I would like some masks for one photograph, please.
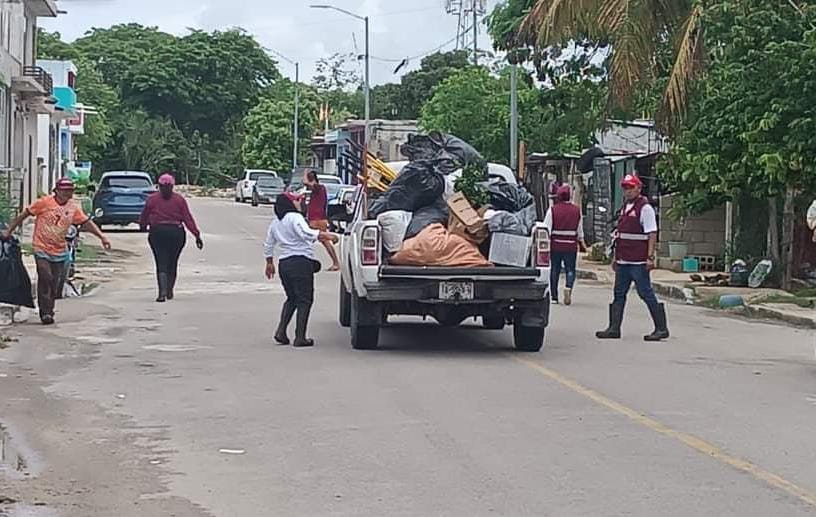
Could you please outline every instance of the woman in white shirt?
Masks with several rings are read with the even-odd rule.
[[[287,297],[282,309],[281,320],[274,336],[275,341],[282,345],[291,344],[286,331],[292,318],[297,310],[296,333],[293,347],[309,347],[314,345],[314,341],[306,337],[309,316],[314,297],[314,273],[318,271],[321,265],[314,257],[314,246],[317,241],[337,243],[337,237],[330,233],[311,229],[302,214],[300,208],[301,197],[290,192],[277,197],[275,207],[276,218],[269,227],[265,243],[266,277],[271,280],[276,274],[275,260],[277,257],[281,280]]]

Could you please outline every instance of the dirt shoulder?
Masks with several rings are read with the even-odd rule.
[[[130,322],[106,301],[106,295],[114,290],[128,289],[135,281],[144,282],[152,267],[142,234],[112,233],[117,252],[100,254],[80,265],[79,281],[100,286],[90,296],[58,301],[58,325],[50,329],[36,324],[37,319],[5,329],[12,341],[0,346],[0,438],[5,452],[0,467],[0,516],[73,516],[82,517],[205,516],[209,514],[188,501],[168,495],[168,478],[173,473],[166,470],[164,459],[171,451],[164,450],[166,429],[141,427],[117,410],[116,394],[111,394],[111,404],[105,407],[62,393],[58,395],[53,387],[65,374],[84,370],[99,357],[100,350],[119,339]],[[92,238],[86,238],[86,249],[93,250]]]

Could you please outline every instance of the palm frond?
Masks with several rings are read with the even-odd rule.
[[[704,65],[704,43],[702,22],[703,6],[699,4],[693,7],[680,33],[676,56],[658,114],[657,120],[659,125],[667,134],[671,134],[681,123],[687,111],[690,91],[694,80],[702,70]]]
[[[543,47],[549,46],[593,29],[592,22],[602,0],[538,0],[524,20],[520,28],[520,33],[524,39]]]
[[[610,104],[625,108],[642,80],[648,77],[655,48],[655,36],[658,30],[658,24],[654,12],[650,11],[650,3],[642,0],[606,0],[598,18],[599,23],[610,35],[612,42],[612,53],[609,72],[610,82]]]

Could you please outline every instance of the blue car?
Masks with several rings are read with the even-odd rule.
[[[105,173],[101,179],[99,187],[93,199],[93,212],[94,220],[99,226],[106,225],[116,225],[125,226],[138,222],[148,197],[156,190],[152,178],[148,173],[139,171],[116,171]]]

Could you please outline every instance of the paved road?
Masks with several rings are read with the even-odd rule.
[[[383,332],[381,351],[352,352],[346,331],[336,325],[338,276],[321,273],[312,328],[318,347],[306,351],[272,345],[271,336],[282,297],[280,286],[262,279],[261,241],[272,210],[200,200],[194,203],[208,246],[203,254],[187,248],[177,301],[163,306],[155,304],[149,261],[143,257],[95,297],[63,304],[57,328],[22,327],[23,340],[0,354],[0,419],[12,432],[14,448],[26,456],[28,475],[0,477],[0,494],[30,504],[41,503],[65,516],[485,516],[803,516],[816,514],[816,367],[813,332],[727,318],[699,308],[670,305],[670,323],[675,337],[663,344],[646,344],[639,338],[648,328],[645,308],[633,299],[621,342],[597,342],[592,332],[604,323],[607,287],[580,285],[574,307],[556,307],[545,350],[537,355],[514,353],[511,333],[466,329],[448,330],[407,321]],[[129,247],[144,237],[117,233],[115,239]]]

